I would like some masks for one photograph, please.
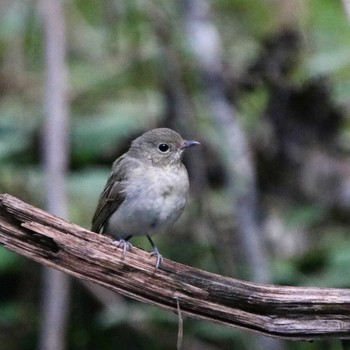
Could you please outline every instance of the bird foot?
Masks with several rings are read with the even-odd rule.
[[[122,259],[123,261],[126,255],[126,252],[132,248],[132,244],[126,240],[124,239],[119,239],[119,240],[115,242],[115,243],[117,247],[122,246],[123,250]]]
[[[152,256],[156,256],[157,258],[155,267],[157,268],[155,269],[158,269],[160,265],[160,264],[163,260],[163,258],[161,254],[160,254],[158,249],[154,245],[153,250],[150,254]]]

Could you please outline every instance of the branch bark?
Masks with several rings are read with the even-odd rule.
[[[1,194],[0,199],[0,244],[6,248],[40,263],[57,269],[84,280],[93,282],[137,300],[158,306],[176,313],[179,303],[182,315],[215,322],[219,324],[245,329],[280,338],[312,340],[337,338],[350,339],[350,289],[295,287],[267,285],[241,281],[207,272],[164,259],[159,269],[154,269],[154,262],[146,252],[134,247],[127,253],[125,260],[121,259],[122,251],[115,246],[111,238],[93,233],[23,202],[7,194]]]

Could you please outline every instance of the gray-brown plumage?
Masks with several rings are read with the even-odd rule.
[[[116,160],[113,164],[112,170],[105,187],[100,197],[98,205],[92,220],[92,231],[106,233],[114,236],[120,240],[118,244],[124,244],[124,255],[129,244],[127,240],[136,235],[146,235],[153,248],[153,255],[157,255],[157,268],[162,258],[149,235],[163,231],[176,221],[180,216],[185,206],[189,185],[187,172],[182,162],[183,151],[187,148],[199,144],[197,141],[186,141],[175,131],[165,128],[158,128],[145,133],[133,141],[128,151]]]

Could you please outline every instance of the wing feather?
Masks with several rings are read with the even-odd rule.
[[[99,233],[109,218],[119,207],[125,198],[124,190],[125,188],[125,182],[126,182],[130,167],[134,166],[132,160],[124,154],[116,160],[113,164],[112,171],[109,177],[105,187],[103,191],[100,196],[98,204],[92,220],[92,226],[91,231]]]

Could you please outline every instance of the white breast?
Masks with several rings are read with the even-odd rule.
[[[186,201],[189,187],[188,176],[185,168],[181,163],[181,166],[164,168],[155,167],[151,167],[141,170],[139,167],[133,170],[128,184],[125,189],[126,197],[124,201],[115,213],[112,214],[106,226],[106,232],[120,238],[125,238],[130,235],[143,235],[156,233],[165,230],[179,218],[184,208]]]

